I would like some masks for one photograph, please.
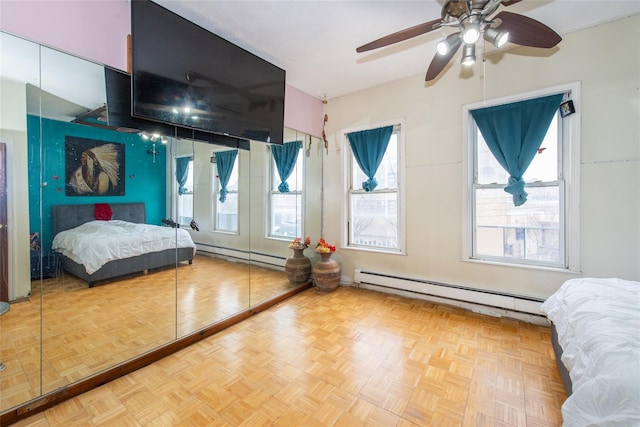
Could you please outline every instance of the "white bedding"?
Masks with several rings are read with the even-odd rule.
[[[569,371],[573,392],[562,406],[564,426],[640,426],[640,282],[617,279],[589,279],[571,279],[562,285],[560,289],[545,301],[541,308],[556,327],[559,343],[563,350],[562,361]]]
[[[75,228],[58,233],[54,238],[52,245],[52,249],[63,254],[75,262],[84,266],[88,274],[92,274],[109,261],[137,256],[151,252],[158,252],[167,249],[192,247],[195,255],[196,247],[188,232],[184,229],[133,223],[119,220],[103,221],[96,220],[85,223]]]

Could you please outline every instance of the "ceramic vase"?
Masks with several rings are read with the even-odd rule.
[[[320,290],[327,291],[333,291],[340,285],[341,271],[340,264],[331,257],[332,253],[328,252],[329,253],[320,253],[321,259],[313,266],[313,277],[315,284]]]
[[[309,258],[303,254],[304,249],[293,249],[294,254],[285,261],[285,269],[288,279],[291,284],[303,284],[309,281],[311,274],[311,263]]]

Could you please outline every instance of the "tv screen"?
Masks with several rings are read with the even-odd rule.
[[[105,73],[108,126],[119,131],[136,133],[143,132],[181,138],[192,139],[230,147],[248,150],[250,146],[248,140],[194,129],[185,128],[154,121],[133,117],[131,113],[131,77],[128,73],[106,66]]]
[[[173,136],[175,132],[175,127],[170,125],[155,121],[151,121],[133,117],[131,111],[131,75],[113,68],[105,66],[105,76],[107,107],[107,118],[109,126],[123,132],[143,132],[156,133],[168,136]]]
[[[178,126],[260,141],[283,144],[285,71],[153,2],[146,0],[133,0],[132,8],[132,114],[137,117],[154,120]]]

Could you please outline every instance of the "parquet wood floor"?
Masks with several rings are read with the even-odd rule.
[[[285,272],[203,256],[196,256],[192,265],[183,265],[177,269],[164,269],[89,288],[86,282],[65,273],[57,278],[44,280],[41,289],[39,280],[32,283],[32,295],[29,301],[12,304],[11,309],[0,318],[0,359],[8,368],[0,373],[0,410],[5,410],[47,393],[65,386],[210,325],[269,298],[292,289]],[[42,307],[42,323],[40,323],[40,307]]]
[[[501,426],[561,426],[561,405],[566,397],[552,351],[549,328],[509,319],[490,317],[447,306],[359,289],[341,287],[328,295],[312,288],[272,308],[155,363],[20,422],[18,426],[59,426],[80,425],[103,426]]]

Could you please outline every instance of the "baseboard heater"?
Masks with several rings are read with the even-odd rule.
[[[223,247],[200,243],[196,243],[197,248],[197,252],[235,262],[255,263],[270,267],[277,267],[284,268],[286,258],[260,253]]]
[[[545,300],[530,297],[471,288],[463,286],[412,278],[403,277],[355,269],[354,280],[357,285],[367,285],[401,291],[454,302],[459,306],[465,307],[477,312],[494,315],[505,315],[501,310],[541,316],[540,306]],[[479,306],[486,307],[486,309],[479,308]]]

